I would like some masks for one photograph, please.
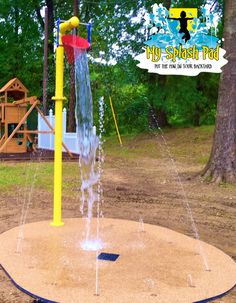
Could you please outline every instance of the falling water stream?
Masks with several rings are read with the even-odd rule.
[[[80,156],[79,162],[81,175],[81,205],[80,209],[82,214],[86,220],[85,233],[85,237],[80,246],[85,250],[92,250],[97,251],[102,248],[102,243],[99,238],[99,224],[100,210],[99,208],[101,192],[101,186],[100,182],[101,172],[101,168],[97,167],[96,162],[96,158],[97,150],[101,152],[100,141],[93,126],[93,113],[92,98],[89,75],[88,60],[86,51],[79,49],[74,49],[75,59],[75,77],[76,99],[76,108],[75,113],[77,125],[77,133]],[[95,202],[97,202],[97,234],[95,237],[91,235],[91,220],[93,216],[93,207]]]

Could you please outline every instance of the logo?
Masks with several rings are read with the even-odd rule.
[[[140,62],[137,66],[143,69],[147,69],[151,73],[157,73],[163,75],[178,75],[195,76],[202,72],[218,73],[222,72],[222,67],[228,62],[224,57],[226,51],[221,46],[222,41],[217,38],[217,28],[219,16],[204,9],[198,11],[198,8],[172,8],[168,11],[162,4],[153,4],[153,13],[145,15],[145,20],[147,39],[144,43],[145,47],[143,53],[134,58]]]

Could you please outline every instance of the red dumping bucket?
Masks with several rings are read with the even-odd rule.
[[[69,64],[72,64],[74,61],[74,48],[85,50],[89,48],[90,46],[89,42],[86,40],[78,36],[74,35],[63,35],[62,38],[62,42],[64,46]]]

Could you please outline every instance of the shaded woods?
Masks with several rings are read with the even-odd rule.
[[[0,62],[2,67],[0,71],[0,85],[4,85],[11,78],[18,77],[30,90],[33,95],[43,98],[42,86],[43,80],[43,50],[44,28],[44,8],[48,7],[48,70],[47,109],[54,107],[51,98],[54,94],[54,45],[55,31],[53,31],[57,18],[67,19],[73,14],[78,15],[83,23],[92,20],[93,25],[91,58],[101,58],[97,61],[91,60],[90,65],[91,80],[95,106],[95,113],[98,98],[102,95],[108,100],[108,96],[112,95],[121,130],[125,132],[147,130],[150,122],[154,126],[149,110],[150,105],[161,126],[174,125],[190,125],[198,126],[202,124],[214,124],[218,91],[219,76],[211,74],[202,74],[197,77],[160,76],[138,69],[133,58],[135,53],[140,53],[145,37],[141,31],[143,27],[142,11],[145,7],[151,13],[153,1],[130,1],[111,3],[104,1],[80,1],[76,0],[64,1],[47,0],[43,1],[30,1],[26,2],[22,0],[15,1],[11,0],[1,2],[0,21],[0,30],[1,38],[0,45],[1,51]],[[69,109],[69,119],[68,128],[71,132],[75,127],[74,114],[74,91],[73,68],[66,65],[65,88],[67,100],[65,104]],[[114,130],[111,112],[107,105],[106,124],[107,133]],[[180,1],[179,6],[190,6],[196,4],[192,1]],[[79,29],[79,35],[86,37],[86,28],[82,25]],[[98,63],[103,60],[105,62],[118,63],[115,65]],[[164,3],[168,8],[172,2],[168,0]],[[139,16],[138,21],[134,19]],[[202,1],[198,1],[200,6]]]
[[[115,130],[111,111],[108,100],[112,96],[120,129],[122,133],[147,131],[150,125],[155,128],[157,119],[161,127],[196,126],[214,124],[216,115],[217,119],[214,143],[210,160],[204,172],[204,176],[218,182],[235,180],[235,135],[236,131],[235,94],[235,54],[235,23],[234,25],[236,6],[235,1],[228,0],[224,1],[220,0],[212,7],[221,16],[216,35],[221,38],[224,30],[225,46],[228,54],[227,59],[233,61],[225,67],[220,79],[219,74],[202,73],[196,77],[174,76],[161,76],[154,74],[148,74],[146,70],[139,69],[134,60],[134,55],[140,53],[145,39],[143,28],[145,10],[151,13],[153,1],[72,1],[48,0],[42,1],[0,0],[1,7],[0,16],[0,47],[1,51],[0,60],[1,67],[0,74],[0,85],[4,85],[10,78],[17,77],[29,88],[32,95],[36,95],[42,100],[43,69],[44,9],[48,7],[48,70],[47,109],[55,107],[51,99],[54,94],[54,47],[55,33],[53,29],[57,18],[67,19],[73,14],[78,14],[82,22],[93,21],[92,46],[90,53],[90,75],[93,94],[95,125],[98,120],[98,98],[104,96],[106,101],[105,126],[107,136]],[[69,109],[68,130],[75,130],[74,112],[73,69],[66,64],[65,83],[65,94],[67,98],[65,105]],[[163,2],[166,7],[199,7],[207,2],[203,0],[177,1],[155,1],[158,3]],[[86,37],[86,27],[80,26],[79,35]],[[218,111],[217,116],[217,102],[219,98]]]

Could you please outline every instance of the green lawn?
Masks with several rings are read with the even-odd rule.
[[[194,164],[206,164],[210,153],[213,131],[213,126],[204,126],[197,128],[171,129],[164,130],[167,143],[171,153],[176,160]],[[19,186],[32,186],[51,192],[53,191],[53,162],[29,162],[23,163],[18,163],[0,162],[0,185],[1,191],[10,191]],[[163,146],[163,139],[157,134],[146,133],[144,134],[131,134],[122,136],[123,143],[123,147],[120,147],[117,137],[114,135],[107,138],[104,147],[106,157],[112,156],[113,160],[117,158],[136,159],[143,157],[158,158],[163,152],[166,152],[166,146],[162,151],[159,145],[161,143]],[[63,192],[68,195],[79,186],[80,175],[78,163],[63,163]],[[112,166],[112,162],[106,165]]]
[[[4,162],[0,163],[0,185],[1,191],[9,191],[19,186],[29,187],[32,186],[51,192],[53,191],[53,175],[54,166],[53,162],[30,162],[25,163],[12,163]],[[76,186],[75,181],[75,174],[78,174],[78,181],[79,183],[79,169],[77,163],[63,163],[63,191],[69,193]]]
[[[171,153],[175,158],[180,160],[184,158],[187,161],[200,164],[205,164],[209,158],[211,147],[214,128],[213,126],[203,126],[201,127],[173,129],[169,128],[163,130],[164,136]],[[150,132],[145,134],[122,135],[123,147],[120,147],[117,137],[114,135],[106,139],[105,148],[106,153],[119,157],[131,158],[146,157],[159,158],[161,154],[166,153],[166,147],[162,137],[160,136],[160,132],[156,132],[155,135]],[[160,147],[162,145],[162,150]]]

